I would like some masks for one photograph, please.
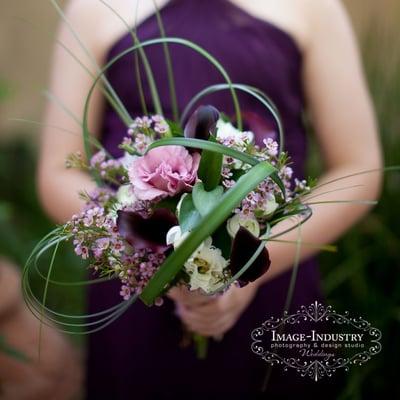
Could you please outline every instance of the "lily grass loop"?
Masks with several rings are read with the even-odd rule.
[[[161,139],[154,142],[147,148],[146,153],[157,147],[172,145],[175,145],[204,150],[217,153],[228,156],[247,164],[251,166],[255,166],[260,163],[266,164],[273,168],[273,172],[269,175],[273,181],[277,184],[281,191],[284,199],[286,196],[286,191],[285,186],[279,176],[276,168],[266,161],[262,161],[257,158],[247,154],[228,147],[221,144],[204,140],[175,137],[171,138]]]
[[[85,101],[82,126],[85,153],[87,158],[90,159],[92,154],[90,139],[91,135],[88,122],[89,116],[89,110],[92,96],[98,83],[103,79],[107,71],[118,61],[128,54],[143,50],[144,48],[155,45],[175,44],[183,46],[191,49],[199,54],[211,63],[220,73],[226,83],[229,87],[235,111],[238,129],[242,130],[242,117],[238,98],[232,82],[228,74],[222,65],[209,53],[204,49],[192,42],[181,38],[173,37],[162,37],[164,38],[152,39],[138,43],[130,47],[119,54],[111,60],[101,69],[89,90]],[[100,183],[97,176],[93,176],[97,183]]]

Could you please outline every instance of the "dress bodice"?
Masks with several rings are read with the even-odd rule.
[[[187,39],[202,47],[218,60],[226,70],[234,83],[246,84],[260,89],[270,97],[280,112],[285,130],[285,147],[292,157],[297,175],[302,175],[306,144],[302,117],[304,102],[301,79],[302,54],[294,39],[286,32],[272,23],[252,15],[228,0],[170,0],[160,11],[167,36]],[[209,85],[226,82],[218,70],[205,59],[193,50],[178,44],[169,44],[174,74],[179,111],[183,110],[193,96]],[[109,81],[132,116],[143,115],[135,72],[135,58],[133,54],[127,54],[113,65],[107,72]],[[255,131],[257,141],[261,142],[265,136],[277,137],[277,130],[271,115],[258,101],[247,94],[238,92],[245,128]],[[166,64],[162,45],[158,44],[144,49],[154,74],[165,117],[171,117],[171,103]],[[126,128],[120,118],[108,104],[104,113],[102,139],[105,146],[114,156],[121,155],[117,146],[126,132]],[[229,91],[210,94],[202,100],[202,104],[212,104],[227,115],[234,117],[233,101]],[[136,28],[140,41],[161,37],[156,15],[151,15]],[[133,45],[132,35],[128,31],[108,50],[107,61],[111,60],[119,54]],[[151,93],[146,80],[144,69],[140,67],[146,104],[152,113]]]

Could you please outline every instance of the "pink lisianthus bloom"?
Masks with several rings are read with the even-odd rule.
[[[174,195],[180,192],[189,190],[195,184],[201,155],[197,153],[191,154],[182,146],[166,146],[153,149],[147,154],[134,160],[129,169],[129,175],[130,181],[133,186],[134,193],[139,200],[153,200],[156,198],[163,198]]]

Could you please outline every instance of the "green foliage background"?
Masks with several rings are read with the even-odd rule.
[[[382,352],[360,368],[352,368],[348,374],[346,385],[340,398],[354,400],[384,398],[388,395],[392,398],[400,398],[400,386],[397,375],[397,364],[400,358],[400,281],[400,228],[398,210],[400,191],[400,173],[388,171],[385,175],[384,189],[378,206],[338,242],[338,252],[334,254],[320,254],[320,261],[323,279],[323,287],[329,303],[339,312],[347,310],[356,317],[361,316],[382,331]],[[365,71],[378,119],[386,166],[400,165],[400,115],[398,109],[400,102],[400,48],[394,35],[385,30],[380,31],[373,28],[374,20],[370,20],[370,29],[365,29],[361,42]],[[321,164],[315,144],[310,137],[312,152],[309,162],[310,175],[315,177],[315,172],[321,170]]]

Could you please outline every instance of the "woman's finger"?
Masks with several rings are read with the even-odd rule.
[[[214,325],[201,325],[194,323],[185,323],[189,330],[203,336],[212,337],[220,337],[225,334],[228,330],[232,328],[233,325],[232,320],[226,319],[228,320],[222,321],[218,324]]]
[[[192,306],[196,306],[211,303],[215,301],[215,297],[209,296],[197,291],[190,291],[185,287],[175,287],[170,289],[167,296],[177,302],[187,305]]]
[[[186,322],[195,323],[204,325],[208,325],[214,322],[214,319],[204,315],[200,315],[191,309],[184,305],[178,303],[176,306],[177,308],[177,314],[180,318]]]
[[[218,335],[225,333],[233,324],[233,319],[231,315],[224,315],[217,319],[210,318],[206,318],[202,316],[197,315],[188,310],[183,310],[181,316],[182,322],[190,328],[191,330],[200,334],[205,334],[209,336]]]

